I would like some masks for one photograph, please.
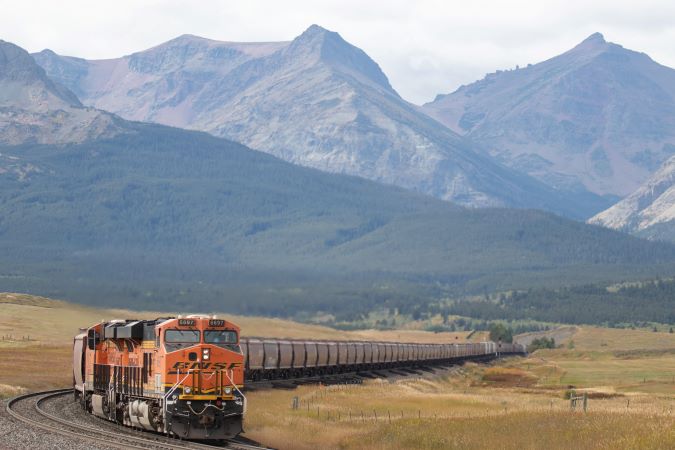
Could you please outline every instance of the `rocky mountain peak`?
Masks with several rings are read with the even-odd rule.
[[[2,91],[0,95],[0,104],[4,103],[18,105],[25,109],[31,109],[44,106],[45,102],[52,104],[57,103],[63,103],[63,106],[82,107],[81,103],[74,94],[61,85],[54,83],[46,74],[44,69],[38,65],[28,52],[11,43],[0,40],[0,86]],[[30,94],[26,91],[30,89]]]
[[[0,41],[0,108],[4,111],[0,116],[0,145],[16,145],[24,143],[57,144],[81,142],[98,137],[109,137],[121,132],[120,121],[111,114],[91,108],[85,108],[74,93],[61,84],[48,77],[44,69],[38,65],[32,56],[23,49],[11,43]],[[41,55],[48,57],[54,53],[42,51]]]
[[[559,58],[573,58],[574,63],[570,62],[570,64],[582,64],[586,61],[593,59],[600,55],[605,54],[606,52],[619,49],[620,50],[624,48],[619,45],[606,41],[602,33],[593,33],[568,51],[559,56]]]
[[[319,62],[326,64],[342,72],[373,83],[397,96],[379,65],[374,61],[362,50],[350,44],[341,37],[339,33],[328,30],[318,25],[314,24],[292,41],[286,51],[286,56],[296,59],[300,62],[312,64]]]
[[[598,32],[595,32],[585,39],[580,45],[582,45],[587,44],[585,45],[593,44],[597,45],[598,44],[602,44],[606,43],[605,39],[602,33]]]
[[[601,33],[597,32],[592,34],[571,49],[567,54],[587,56],[593,56],[613,48],[622,48],[621,46],[606,41],[604,37]]]
[[[44,83],[49,85],[52,89],[54,83],[46,76],[44,69],[37,64],[30,54],[21,48],[11,43],[0,40],[0,81],[17,82],[24,84]]]
[[[34,61],[30,55],[19,47],[8,42],[0,40],[0,79],[12,81],[22,81],[29,82],[35,80],[40,79],[44,76],[44,72]]]
[[[184,34],[145,50],[131,54],[131,58],[136,55],[164,53],[168,51],[174,51],[178,48],[192,48],[201,49],[208,48],[210,45],[219,44],[218,41],[213,40],[190,34]]]
[[[326,57],[330,58],[331,54],[354,51],[349,47],[353,47],[345,41],[337,32],[333,32],[314,24],[293,40],[290,45],[287,51],[288,56],[292,55],[297,57],[312,58],[313,60],[322,59]]]
[[[557,188],[571,191],[583,189],[597,195],[623,197],[635,191],[663,161],[672,154],[675,143],[675,70],[656,63],[646,55],[606,41],[602,34],[594,33],[565,53],[527,67],[498,72],[448,95],[439,97],[424,107],[428,113],[451,128],[485,145],[493,155],[511,167],[535,177]]]
[[[178,69],[209,47],[209,41],[205,39],[190,35],[183,35],[178,37],[147,50],[131,54],[128,58],[130,69],[136,72],[143,73],[153,73],[159,71],[165,72]]]

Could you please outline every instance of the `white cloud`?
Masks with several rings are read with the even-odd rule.
[[[648,54],[661,63],[675,67],[675,2],[662,0],[624,1],[596,0],[591,2],[575,0],[514,0],[507,2],[497,0],[451,1],[432,0],[410,1],[393,0],[379,1],[347,0],[226,1],[222,0],[130,0],[102,1],[80,0],[55,2],[51,0],[23,1],[0,0],[0,38],[13,42],[31,51],[50,48],[59,53],[92,58],[115,57],[153,46],[181,34],[188,33],[221,40],[245,41],[290,40],[314,22],[340,33],[346,40],[363,49],[380,64],[394,86],[404,98],[419,103],[431,100],[438,93],[446,93],[483,76],[487,72],[537,62],[569,49],[591,33],[599,30],[609,40]]]

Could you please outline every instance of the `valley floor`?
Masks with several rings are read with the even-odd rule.
[[[558,356],[551,351],[544,360],[536,353],[527,359],[511,358],[491,367],[469,364],[429,377],[404,379],[393,381],[371,381],[359,386],[302,387],[295,391],[261,391],[251,395],[246,426],[247,436],[279,449],[345,448],[352,449],[484,449],[489,448],[512,449],[666,449],[675,446],[675,383],[649,379],[643,384],[618,388],[600,374],[588,378],[588,364],[581,370],[567,363],[569,355],[560,355],[564,369],[558,365]],[[570,402],[565,397],[569,387],[551,379],[538,373],[548,373],[549,369],[579,379],[579,394],[586,391],[589,397],[588,412],[570,410]],[[641,360],[655,376],[660,376],[661,364],[651,366],[653,360]],[[675,356],[671,355],[658,361],[675,365]],[[292,399],[299,396],[300,409],[291,409]],[[574,361],[583,361],[583,356]]]
[[[675,336],[669,333],[580,327],[572,327],[559,342],[563,348],[537,351],[526,358],[509,358],[490,365],[468,364],[421,376],[369,381],[361,385],[303,386],[295,390],[259,390],[250,392],[245,427],[247,437],[279,449],[485,449],[675,449]],[[158,313],[138,313],[96,310],[34,297],[0,294],[0,368],[0,397],[9,397],[25,391],[67,386],[70,382],[70,340],[77,328],[104,318],[129,316],[154,317]],[[434,341],[464,339],[466,335],[443,335],[410,330],[379,332],[344,332],[321,327],[270,319],[236,317],[231,319],[253,334],[286,337],[337,337]],[[588,395],[588,412],[570,410],[569,392]],[[294,397],[298,397],[300,408],[292,409]]]

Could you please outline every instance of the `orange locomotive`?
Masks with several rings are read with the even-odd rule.
[[[121,424],[190,439],[227,439],[235,436],[241,432],[246,399],[242,393],[244,374],[243,356],[239,344],[239,327],[232,323],[213,317],[194,315],[185,317],[150,320],[116,320],[96,324],[74,338],[74,391],[83,408],[96,415]]]

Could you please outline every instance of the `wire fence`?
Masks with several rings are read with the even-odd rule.
[[[459,391],[451,393],[455,395],[465,395],[471,398],[472,404],[481,406],[473,406],[468,409],[460,407],[450,412],[421,407],[416,409],[406,408],[353,408],[353,394],[366,395],[377,397],[379,390],[391,389],[395,385],[413,385],[425,380],[416,377],[392,383],[386,381],[363,385],[359,384],[336,384],[328,386],[322,386],[303,396],[294,396],[291,403],[291,408],[296,414],[306,417],[329,422],[374,423],[391,423],[398,420],[441,420],[502,417],[510,413],[572,414],[581,415],[598,413],[661,416],[675,416],[675,399],[656,404],[647,398],[619,396],[595,399],[586,392],[571,391],[567,397],[553,398],[513,400],[500,402],[497,397],[486,394],[480,395]]]

